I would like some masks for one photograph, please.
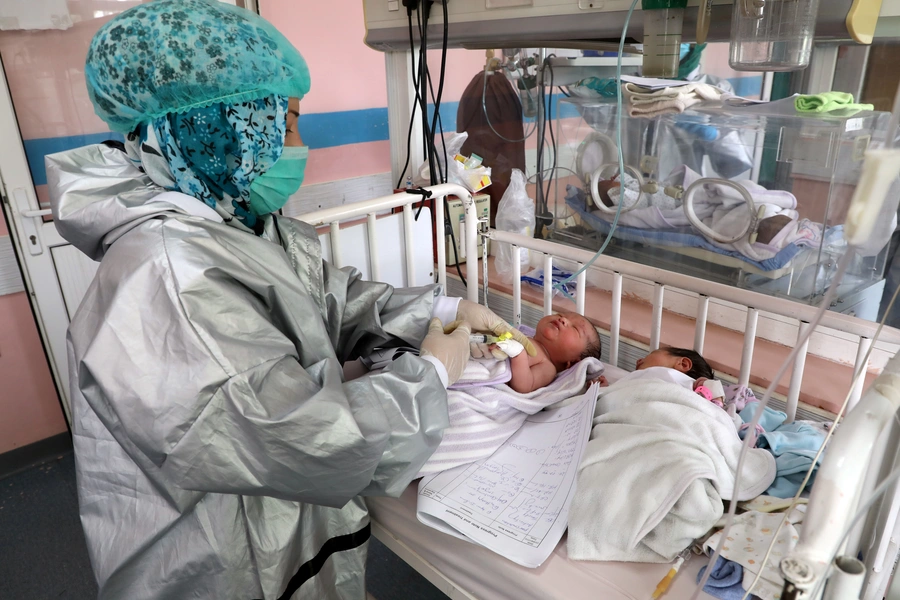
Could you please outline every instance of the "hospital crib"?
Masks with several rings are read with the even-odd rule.
[[[900,358],[894,357],[863,397],[863,376],[854,377],[847,414],[830,443],[813,488],[801,540],[791,556],[800,584],[798,598],[809,598],[810,582],[835,572],[832,581],[863,578],[862,570],[854,575],[852,567],[835,567],[831,555],[840,544],[842,556],[862,556],[865,563],[863,598],[872,599],[900,591],[900,580],[890,582],[900,539],[900,490],[895,482],[852,531],[846,541],[840,541],[858,507],[892,471],[900,446],[900,428],[894,424],[900,404]],[[541,568],[530,571],[476,546],[450,538],[416,522],[414,485],[399,499],[371,499],[374,535],[452,598],[560,597],[564,598],[647,599],[669,566],[627,563],[576,563],[565,558],[564,542]],[[650,349],[659,348],[664,294],[670,288],[694,294],[698,297],[693,347],[703,352],[710,299],[724,300],[747,307],[738,383],[749,383],[760,311],[800,321],[798,344],[785,402],[789,422],[796,416],[809,339],[802,341],[817,307],[605,256],[590,267],[612,274],[609,363],[616,366],[622,340],[620,330],[624,276],[653,284]],[[379,245],[397,241],[392,234],[379,236],[377,220],[400,208],[402,285],[430,284],[417,275],[417,260],[432,263],[437,281],[447,290],[447,270],[444,244],[434,244],[437,265],[432,262],[430,226],[425,235],[415,233],[414,204],[423,200],[419,194],[400,193],[395,195],[298,216],[325,233],[323,253],[339,266],[345,266],[347,229],[356,225],[365,229],[364,264],[355,264],[372,280],[379,280],[388,262],[396,265],[396,259],[379,258]],[[554,264],[580,267],[593,257],[592,251],[487,228],[477,217],[472,195],[457,185],[445,184],[431,187],[436,231],[444,231],[444,201],[450,194],[463,200],[465,208],[465,242],[469,300],[478,301],[478,249],[485,239],[530,249],[549,274]],[[826,310],[818,326],[850,334],[858,339],[854,374],[865,374],[877,324]],[[669,591],[669,598],[689,598],[695,589],[694,576],[706,559],[695,559]],[[512,312],[515,325],[522,321],[523,304],[519,265],[513,260]],[[576,310],[584,314],[587,279],[581,272],[575,290]],[[900,344],[900,330],[885,327],[877,339],[893,344]],[[546,282],[543,289],[543,313],[551,313],[554,291]]]

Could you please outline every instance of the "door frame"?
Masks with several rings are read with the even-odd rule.
[[[0,201],[21,272],[26,291],[61,406],[68,425],[71,426],[71,415],[68,391],[68,372],[66,338],[69,323],[68,314],[53,262],[51,248],[67,244],[59,235],[52,221],[45,223],[43,217],[50,212],[39,205],[3,64],[0,57],[0,139],[5,140],[0,146]]]

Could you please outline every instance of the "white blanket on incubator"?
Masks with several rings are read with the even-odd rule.
[[[727,237],[734,237],[745,229],[749,216],[748,209],[742,196],[734,189],[724,185],[708,183],[694,193],[693,208],[700,221],[713,230]],[[619,225],[647,229],[672,229],[691,225],[683,209],[682,202],[666,195],[661,186],[659,191],[653,194],[644,193],[635,209],[620,215]],[[798,218],[796,197],[789,192],[778,190],[769,190],[750,180],[734,181],[748,191],[758,210],[761,205],[764,209],[761,219],[783,214],[796,222]],[[787,236],[779,236],[780,246],[749,242],[748,235],[729,245],[708,238],[709,242],[724,249],[738,252],[756,261],[766,260],[776,255],[791,238]],[[671,185],[681,185],[685,190],[702,176],[683,165],[673,171],[665,181]],[[626,173],[625,178],[626,207],[633,205],[638,198],[639,189],[636,180]],[[607,192],[610,199],[617,206],[621,191],[619,187],[614,187]],[[609,215],[597,212],[607,220]]]
[[[521,427],[527,417],[549,406],[582,393],[587,381],[598,376],[603,370],[602,362],[592,358],[587,358],[559,374],[553,382],[547,386],[526,394],[519,393],[504,384],[448,390],[448,404],[450,424],[444,431],[441,444],[422,468],[417,477],[430,475],[489,457],[514,433]]]
[[[598,401],[591,438],[579,469],[576,492],[570,509],[567,552],[571,558],[582,560],[668,562],[709,530],[723,514],[723,500],[731,498],[741,441],[727,412],[680,385],[647,379],[633,379],[618,382],[603,390]],[[751,449],[745,460],[738,500],[750,499],[764,492],[777,475],[774,459],[766,450]]]

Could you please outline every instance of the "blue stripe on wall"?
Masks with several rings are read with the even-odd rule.
[[[114,139],[120,141],[125,140],[121,134],[110,132],[105,133],[27,140],[23,144],[34,184],[42,185],[47,183],[44,161],[44,155],[56,153],[87,145],[95,144]]]
[[[352,144],[388,140],[388,111],[386,107],[359,110],[300,115],[299,128],[304,141],[312,149],[320,149]],[[45,155],[64,151],[113,139],[122,141],[124,136],[111,132],[94,134],[27,140],[24,145],[34,185],[42,185],[47,183],[44,161]],[[441,105],[441,117],[444,133],[456,132],[459,102],[446,102]],[[577,117],[579,113],[575,107],[569,104],[558,104],[562,96],[553,95],[552,118],[556,119],[561,108],[563,117]],[[429,124],[434,114],[434,105],[428,105]],[[758,79],[761,83],[761,77],[745,79]],[[535,119],[527,119],[530,123]]]
[[[760,96],[762,89],[763,76],[759,75],[757,76],[741,77],[729,78],[728,80],[734,89],[734,93],[738,96]]]

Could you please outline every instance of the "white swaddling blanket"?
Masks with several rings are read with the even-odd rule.
[[[645,379],[621,381],[601,391],[590,441],[579,469],[576,492],[570,510],[568,540],[569,557],[581,560],[668,562],[711,528],[723,513],[723,500],[731,497],[741,442],[727,413],[690,390],[675,384]],[[764,492],[774,479],[776,472],[774,458],[766,450],[750,449],[745,460],[738,500],[750,499]]]
[[[509,359],[500,360],[492,358],[470,358],[465,365],[463,373],[457,382],[449,386],[449,389],[462,389],[479,386],[494,385],[508,382],[511,378],[511,369]]]
[[[521,427],[527,417],[549,406],[582,393],[586,382],[602,373],[603,367],[601,362],[592,358],[587,358],[559,374],[553,382],[547,386],[526,394],[522,394],[503,384],[493,386],[473,387],[462,390],[448,389],[448,403],[450,426],[444,431],[441,443],[416,477],[427,476],[489,457],[514,433]]]

